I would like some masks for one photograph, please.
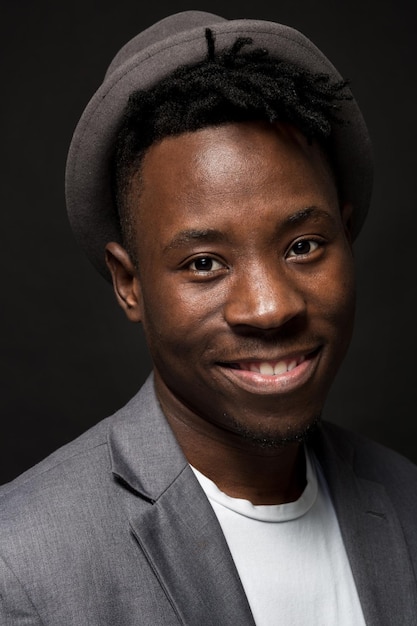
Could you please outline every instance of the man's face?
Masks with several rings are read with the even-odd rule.
[[[147,151],[140,176],[134,178],[128,201],[136,216],[138,275],[134,280],[137,303],[128,310],[128,317],[142,320],[155,370],[156,390],[165,413],[212,437],[273,442],[295,438],[318,418],[330,385],[349,344],[354,310],[354,281],[351,249],[347,234],[348,209],[341,211],[333,178],[321,150],[290,127],[262,123],[240,123],[215,127],[162,140]]]

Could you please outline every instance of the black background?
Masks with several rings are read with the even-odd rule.
[[[356,329],[352,346],[327,403],[325,417],[381,441],[417,461],[417,424],[415,406],[416,313],[415,302],[416,239],[414,230],[416,205],[416,22],[413,0],[386,1],[282,0],[276,3],[264,1],[142,3],[137,0],[102,1],[84,0],[46,1],[0,0],[1,85],[1,149],[0,222],[1,243],[0,462],[0,482],[7,481],[120,406],[137,390],[150,368],[140,329],[128,323],[117,307],[110,287],[94,270],[75,243],[66,219],[63,182],[66,154],[71,136],[82,110],[100,82],[113,55],[130,37],[165,15],[190,8],[216,12],[229,18],[248,17],[273,20],[292,25],[307,34],[348,78],[368,122],[375,149],[376,183],[370,216],[355,247],[358,279],[358,308]]]

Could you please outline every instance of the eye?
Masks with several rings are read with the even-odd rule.
[[[213,272],[224,268],[225,266],[214,258],[206,256],[207,257],[200,257],[191,262],[188,267],[191,271],[200,272]]]
[[[312,253],[319,248],[320,244],[319,242],[311,239],[302,239],[295,242],[290,248],[288,253],[288,257],[306,256]]]

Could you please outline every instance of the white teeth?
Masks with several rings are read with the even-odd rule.
[[[263,375],[273,375],[274,373],[274,369],[271,364],[267,363],[268,362],[264,362],[259,364],[259,372]]]
[[[292,370],[296,367],[297,367],[297,362],[298,361],[294,360],[290,362],[287,367],[287,371],[291,371]]]
[[[295,358],[288,362],[284,360],[276,362],[255,362],[249,363],[243,369],[248,369],[253,372],[271,376],[274,375],[280,375],[284,373],[288,372],[294,369],[306,359],[303,355],[297,359]]]
[[[286,372],[287,370],[287,366],[285,362],[283,361],[279,361],[281,362],[276,363],[273,369],[273,373],[276,375],[278,375]]]

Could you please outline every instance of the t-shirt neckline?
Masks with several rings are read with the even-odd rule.
[[[294,520],[303,516],[311,509],[315,502],[318,494],[318,483],[316,471],[311,459],[309,451],[304,446],[306,461],[306,486],[302,494],[296,501],[274,505],[255,505],[245,499],[231,497],[220,490],[215,483],[192,466],[191,467],[210,501],[212,501],[236,513],[259,521],[270,522],[286,522]]]

